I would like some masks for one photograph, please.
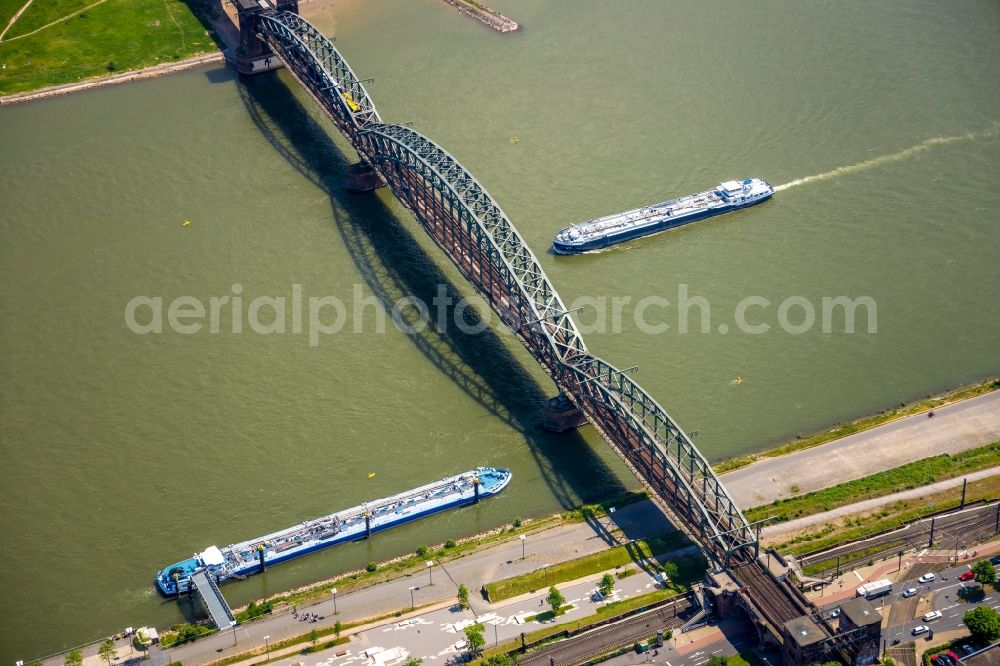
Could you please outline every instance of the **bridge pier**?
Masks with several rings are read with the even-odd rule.
[[[282,62],[273,52],[270,47],[258,34],[256,16],[265,9],[274,9],[298,14],[298,0],[264,0],[265,7],[257,0],[235,0],[240,32],[240,44],[236,50],[235,66],[241,74],[254,74],[279,68],[283,66]]]
[[[549,399],[545,403],[543,425],[544,429],[553,432],[564,432],[578,427],[587,423],[586,417],[565,394],[561,393],[557,396]]]
[[[365,192],[372,191],[378,188],[387,185],[385,181],[366,161],[361,161],[348,167],[347,172],[347,182],[346,189],[351,192]]]

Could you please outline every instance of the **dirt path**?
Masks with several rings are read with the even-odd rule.
[[[28,7],[32,4],[33,0],[28,0],[15,14],[10,20],[7,25],[1,33],[0,31],[0,41],[3,41],[3,38]]]
[[[98,0],[98,1],[60,18],[28,33],[11,38],[6,42],[14,41],[23,38],[28,37],[67,20],[103,3],[108,0]],[[21,9],[8,26],[4,33],[6,32],[17,18],[31,3],[31,0]],[[3,35],[0,35],[1,40]]]

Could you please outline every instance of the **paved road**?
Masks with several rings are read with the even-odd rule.
[[[351,643],[305,657],[298,655],[276,662],[280,666],[298,662],[305,666],[347,666],[351,664],[386,664],[393,666],[411,657],[421,658],[426,663],[438,660],[442,663],[464,654],[464,629],[477,621],[485,626],[484,638],[489,646],[515,639],[523,632],[535,631],[548,625],[529,618],[549,609],[545,599],[548,590],[541,590],[537,594],[527,595],[498,605],[488,612],[477,615],[471,611],[462,611],[456,606],[427,613],[399,622],[390,622],[355,635]],[[577,583],[560,585],[559,589],[572,607],[559,620],[560,624],[596,613],[604,601],[595,600],[594,595],[601,574],[595,574]],[[617,601],[654,591],[657,582],[649,575],[641,571],[616,582],[616,590],[609,600]]]
[[[965,612],[979,605],[986,604],[1000,610],[1000,593],[994,591],[986,595],[983,600],[970,603],[960,598],[957,593],[963,586],[978,586],[973,582],[964,583],[958,580],[958,575],[970,569],[970,563],[937,572],[934,581],[922,584],[915,578],[895,583],[891,594],[874,601],[873,605],[882,609],[883,616],[888,616],[892,623],[883,629],[883,636],[889,646],[895,639],[902,643],[925,640],[928,633],[916,636],[912,634],[913,627],[928,626],[936,633],[951,631],[964,628],[962,621]],[[923,615],[930,610],[942,611],[941,619],[924,622]],[[917,590],[917,596],[902,598],[903,591],[911,588]],[[823,606],[822,611],[827,614],[839,606],[839,602]]]
[[[975,481],[1000,474],[1000,466],[967,474],[963,476],[938,482],[932,484],[839,507],[829,511],[777,524],[764,527],[760,533],[765,537],[770,537],[791,532],[817,524],[823,524],[828,523],[837,518],[857,513],[900,501],[918,498],[952,488],[961,486],[964,480]]]
[[[334,617],[334,602],[332,598],[298,610],[324,616],[324,621],[306,624],[293,617],[288,608],[267,619],[237,627],[235,648],[232,632],[225,632],[191,644],[154,653],[154,664],[164,664],[173,661],[200,663],[262,645],[267,634],[273,642],[317,628],[331,626],[338,620],[345,623],[410,607],[413,586],[412,601],[419,606],[456,600],[458,584],[463,583],[469,588],[473,611],[480,614],[490,612],[494,608],[478,593],[483,583],[538,569],[543,565],[552,564],[606,549],[612,540],[611,530],[620,529],[625,540],[660,534],[671,529],[667,520],[652,502],[645,501],[624,507],[609,517],[591,524],[584,523],[565,525],[527,536],[524,546],[526,558],[522,559],[521,541],[501,543],[468,556],[434,566],[431,574],[422,571],[374,586],[338,595],[336,602],[338,614]]]
[[[934,409],[934,418],[921,414],[908,417],[815,447],[777,458],[769,458],[721,476],[722,481],[739,506],[746,508],[769,503],[776,499],[807,492],[896,467],[915,460],[943,453],[954,453],[1000,441],[1000,390]],[[796,494],[790,490],[792,484],[799,488]]]

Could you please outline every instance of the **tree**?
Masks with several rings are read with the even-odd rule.
[[[415,657],[410,657],[404,662],[403,666],[421,666],[423,659]]]
[[[975,580],[981,584],[986,585],[995,585],[997,577],[995,568],[989,560],[981,560],[971,567],[975,575]]]
[[[517,654],[500,654],[489,657],[482,662],[482,666],[518,666]]]
[[[896,662],[893,658],[886,656],[880,661],[880,666],[896,666]]]
[[[609,573],[605,573],[599,584],[599,590],[603,598],[604,597],[608,597],[613,593],[615,584],[614,577]]]
[[[334,629],[335,637],[339,639],[340,635],[342,631],[343,627],[342,623],[339,621],[337,621],[334,626]]]
[[[64,666],[82,666],[83,662],[83,657],[81,651],[77,649],[74,649],[67,653],[64,662]]]
[[[564,597],[555,586],[551,586],[547,597],[547,601],[554,613],[558,614],[559,611],[565,602],[565,598]]]
[[[485,627],[481,623],[477,623],[465,628],[465,633],[470,651],[474,654],[478,654],[485,645],[485,639],[483,634]]]
[[[973,638],[978,641],[985,642],[991,642],[1000,637],[1000,613],[988,606],[983,605],[965,613],[963,620]]]
[[[459,585],[458,590],[458,597],[459,605],[461,609],[467,609],[469,606],[469,593],[468,589],[464,583]]]
[[[416,553],[418,557],[423,558],[427,555],[428,551],[428,547],[424,546],[421,546],[417,548]]]
[[[901,562],[902,558],[905,553],[904,549],[900,549],[897,554],[898,558],[898,565],[897,570],[901,572]]]
[[[106,662],[109,666],[113,660],[117,658],[117,652],[113,639],[108,639],[102,643],[99,648],[99,657]]]
[[[313,629],[309,635],[309,639],[315,649],[318,642],[319,636],[317,629]]]

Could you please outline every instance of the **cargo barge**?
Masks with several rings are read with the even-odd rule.
[[[453,508],[468,505],[501,492],[511,480],[511,471],[501,468],[478,468],[412,490],[299,524],[292,527],[221,548],[211,546],[187,559],[172,564],[158,571],[155,578],[157,587],[164,596],[172,596],[185,591],[191,586],[190,577],[196,570],[203,569],[218,583],[241,578],[263,571],[267,567],[350,540],[356,540],[377,532]]]

